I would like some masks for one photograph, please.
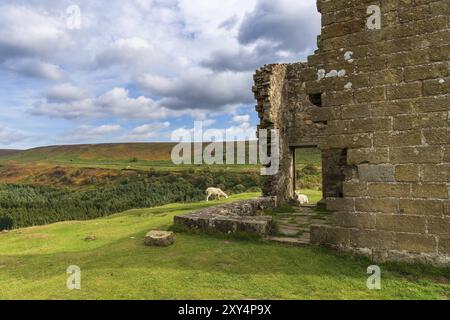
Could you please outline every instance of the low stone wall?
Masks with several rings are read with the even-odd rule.
[[[270,233],[272,226],[272,217],[259,215],[262,212],[276,207],[277,203],[275,197],[264,197],[240,201],[228,204],[211,207],[185,215],[175,216],[173,221],[177,225],[182,225],[192,229],[206,230],[210,229],[225,233],[246,232],[255,233],[261,235],[266,235]]]
[[[427,251],[423,242],[418,240],[421,235],[409,234],[404,235],[391,232],[386,232],[374,230],[361,230],[357,228],[345,228],[333,226],[316,225],[312,225],[310,229],[310,244],[324,246],[333,249],[349,252],[366,256],[376,262],[396,261],[410,263],[419,262],[434,265],[440,267],[448,267],[450,264],[450,258],[444,254],[437,254],[432,250]],[[407,250],[400,250],[398,247],[407,245]]]

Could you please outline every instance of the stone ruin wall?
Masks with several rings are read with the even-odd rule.
[[[318,144],[324,155],[324,165],[339,166],[342,192],[325,194],[328,209],[334,211],[333,226],[312,227],[311,234],[313,243],[364,254],[378,261],[392,260],[419,261],[450,266],[450,134],[449,130],[450,92],[449,64],[450,60],[450,0],[318,0],[318,8],[322,15],[322,32],[318,40],[318,51],[308,58],[308,64],[268,65],[256,72],[254,89],[262,128],[279,128],[281,133],[281,171],[277,176],[267,178],[263,186],[264,195],[277,195],[281,203],[291,196],[290,154],[287,150],[294,144]],[[368,20],[368,8],[372,4],[380,7],[381,28],[370,29],[366,24]],[[317,107],[308,102],[308,97],[321,100]]]
[[[306,64],[298,63],[294,64],[267,65],[260,70],[254,75],[255,85],[253,89],[258,103],[256,109],[260,119],[259,129],[278,129],[280,133],[280,169],[278,174],[264,177],[262,187],[264,196],[276,196],[281,204],[293,198],[294,190],[293,186],[294,158],[293,148],[317,146],[319,142],[319,136],[323,133],[324,125],[312,122],[312,111],[315,107],[308,99],[305,89],[305,73]]]

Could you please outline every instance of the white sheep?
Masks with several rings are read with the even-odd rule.
[[[299,192],[295,192],[295,199],[300,205],[309,204],[309,199],[307,195],[301,194]]]
[[[225,193],[221,190],[222,189],[216,188],[211,187],[206,190],[207,197],[206,201],[209,201],[209,198],[212,196],[217,196],[218,199],[220,199],[220,197],[224,197],[228,199],[230,197]]]

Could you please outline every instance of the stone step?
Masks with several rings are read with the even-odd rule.
[[[189,228],[203,230],[213,229],[224,233],[247,232],[259,234],[264,236],[270,233],[272,226],[272,217],[268,216],[227,216],[212,214],[203,214],[193,213],[188,215],[176,216],[174,219],[174,224],[183,225]]]
[[[295,246],[303,246],[310,245],[309,237],[308,239],[302,238],[282,237],[271,236],[266,238],[269,241],[278,243],[283,244]]]
[[[302,216],[307,217],[314,216],[318,215],[314,212],[297,212],[296,210],[296,212],[289,214],[292,216],[297,216],[304,217]]]
[[[278,231],[279,236],[280,235],[281,235],[289,237],[297,236],[301,231],[299,230],[280,229]]]
[[[300,228],[291,226],[278,226],[278,231],[280,232],[293,233],[291,232],[298,233],[300,230]]]
[[[297,228],[301,226],[300,225],[295,223],[282,223],[278,222],[278,226],[280,227],[284,226],[282,227],[293,227]]]
[[[314,204],[306,204],[304,205],[296,206],[293,208],[300,210],[314,210],[318,207]]]

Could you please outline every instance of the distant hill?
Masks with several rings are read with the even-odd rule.
[[[22,150],[5,149],[4,149],[0,149],[0,157],[12,155],[18,153],[20,153]]]
[[[88,168],[120,169],[142,169],[146,170],[150,168],[161,170],[183,170],[191,167],[191,165],[183,166],[174,165],[171,160],[171,152],[176,143],[110,143],[108,144],[93,144],[53,146],[41,147],[25,150],[0,150],[0,165],[25,173],[25,169],[36,171],[38,167],[45,166],[63,166]],[[321,167],[321,155],[318,149],[311,148],[302,150],[297,153],[297,164],[301,166],[310,164]],[[259,165],[237,165],[230,166],[236,170],[247,169],[252,169],[257,170]],[[228,165],[215,165],[214,168],[218,169],[231,168]],[[13,167],[18,165],[23,165],[20,169]],[[248,159],[248,149],[246,148],[246,158]],[[4,174],[11,174],[9,171]]]
[[[19,150],[0,150],[0,161],[6,161],[8,160],[21,162],[44,161],[61,161],[65,162],[70,161],[96,161],[100,160],[119,161],[127,161],[134,159],[144,161],[165,161],[170,160],[170,153],[175,143],[118,143],[116,144],[96,144],[74,145],[67,145],[40,147],[21,151]]]

